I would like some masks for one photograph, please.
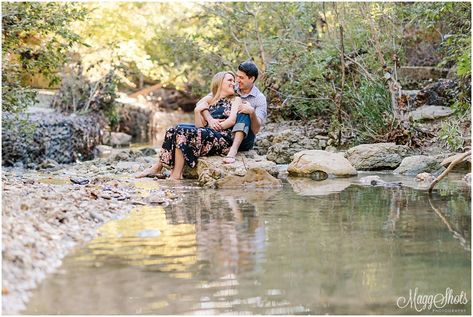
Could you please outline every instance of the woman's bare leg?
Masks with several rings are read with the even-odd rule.
[[[174,166],[171,172],[171,174],[169,178],[172,180],[178,180],[182,179],[183,170],[185,162],[184,157],[182,151],[178,148],[176,146],[175,151],[175,159]]]
[[[158,158],[158,161],[151,167],[136,175],[136,178],[141,178],[149,176],[152,176],[159,173],[163,169],[163,165],[161,161]]]

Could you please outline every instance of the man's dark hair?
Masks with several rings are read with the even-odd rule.
[[[238,66],[238,70],[242,71],[243,72],[249,77],[253,77],[255,78],[255,82],[258,77],[258,70],[257,65],[250,61],[245,61]]]

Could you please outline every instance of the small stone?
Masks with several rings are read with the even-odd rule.
[[[177,199],[178,197],[174,192],[168,191],[167,190],[166,195],[167,197],[171,199]]]
[[[95,212],[92,211],[90,212],[89,213],[90,218],[97,221],[98,222],[103,222],[104,220],[104,218],[102,216]]]
[[[423,172],[416,175],[415,181],[420,182],[432,182],[435,178],[432,174],[425,172]]]
[[[99,198],[100,197],[104,199],[109,200],[112,198],[111,194],[102,192],[102,193],[99,194]]]
[[[70,177],[70,181],[74,184],[83,185],[85,185],[89,183],[89,180],[85,178],[79,177]]]
[[[234,174],[238,176],[244,176],[246,173],[246,169],[242,168],[237,168],[236,170],[235,168]]]
[[[96,156],[100,158],[107,158],[112,154],[113,148],[109,146],[105,145],[99,145],[97,146],[96,147],[96,152],[97,152]]]
[[[151,196],[149,197],[148,198],[148,203],[153,204],[163,204],[167,201],[166,200],[164,197],[160,196]]]
[[[138,205],[146,205],[146,203],[142,201],[132,200],[134,201],[130,201],[131,204]]]
[[[367,176],[360,179],[359,180],[360,183],[364,185],[374,185],[378,184],[385,183],[379,176],[375,175],[370,175],[372,176]]]
[[[55,160],[49,159],[47,159],[43,161],[38,167],[41,169],[55,168],[59,166],[59,165]]]

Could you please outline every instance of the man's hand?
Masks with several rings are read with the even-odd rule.
[[[250,114],[254,113],[255,110],[254,109],[250,104],[248,101],[242,101],[242,102],[239,107],[238,112],[239,113],[243,113]]]
[[[210,119],[208,122],[208,127],[212,129],[217,131],[221,131],[222,129],[220,123],[224,121],[223,119]]]

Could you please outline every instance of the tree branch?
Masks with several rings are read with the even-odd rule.
[[[471,150],[466,152],[463,155],[451,162],[447,169],[433,181],[428,190],[429,194],[431,194],[433,189],[437,183],[441,181],[453,168],[456,165],[464,160],[467,156],[471,155]]]

